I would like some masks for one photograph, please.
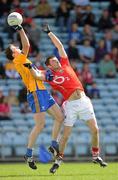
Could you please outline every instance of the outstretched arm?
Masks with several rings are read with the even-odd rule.
[[[23,28],[19,31],[20,39],[21,37],[22,48],[22,52],[27,56],[29,51],[30,45],[29,40]]]
[[[44,81],[45,81],[45,75],[43,71],[37,70],[33,68],[31,68],[30,71],[34,78],[37,79]]]
[[[67,55],[63,46],[63,45],[59,39],[55,34],[51,32],[49,27],[50,26],[46,25],[43,27],[43,31],[47,33],[50,38],[52,42],[58,50],[60,57],[67,58]]]
[[[24,66],[28,68],[35,79],[38,79],[44,81],[52,81],[53,79],[53,75],[51,71],[50,70],[44,71],[36,69],[38,68],[33,64],[29,63],[25,63]]]
[[[15,30],[19,33],[21,41],[22,47],[22,52],[27,56],[29,51],[30,45],[29,40],[22,26],[18,25],[16,26],[12,26],[14,30]]]

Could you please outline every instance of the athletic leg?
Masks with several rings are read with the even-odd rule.
[[[90,130],[92,138],[92,143],[91,141],[92,147],[92,151],[93,161],[94,163],[98,163],[103,167],[107,166],[107,162],[106,164],[99,155],[99,150],[100,152],[99,145],[99,129],[97,123],[95,119],[90,119],[92,120],[89,120],[86,122]]]
[[[58,137],[61,127],[62,123],[64,119],[64,116],[60,108],[57,104],[55,104],[49,108],[47,112],[53,117],[54,121],[54,123],[52,133],[52,143],[50,147],[49,146],[49,151],[51,151],[55,157],[59,152],[59,149],[57,141]]]
[[[26,155],[24,157],[25,159],[28,163],[30,168],[34,169],[38,169],[37,168],[33,159],[33,155],[32,150],[34,144],[39,134],[42,130],[44,128],[45,122],[45,112],[40,112],[42,113],[35,113],[34,116],[35,125],[32,130],[29,136],[28,144],[27,149]]]

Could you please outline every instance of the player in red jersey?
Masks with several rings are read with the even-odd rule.
[[[63,95],[64,99],[63,107],[65,114],[64,127],[64,131],[59,144],[60,146],[60,153],[59,153],[55,162],[50,170],[51,173],[55,173],[62,161],[63,156],[65,147],[72,130],[72,128],[78,116],[79,116],[79,119],[83,120],[88,126],[90,130],[92,138],[92,152],[93,162],[96,163],[101,164],[99,165],[103,167],[107,166],[107,162],[106,164],[99,155],[99,131],[97,123],[92,104],[89,98],[85,95],[83,87],[80,81],[77,77],[69,62],[67,55],[62,44],[58,38],[51,32],[49,26],[45,25],[43,29],[48,35],[52,42],[58,50],[60,57],[60,61],[54,56],[52,56],[48,57],[45,63],[47,67],[51,70],[54,77],[53,76],[53,81],[49,82],[52,88],[58,91]],[[37,76],[34,77],[38,78]]]

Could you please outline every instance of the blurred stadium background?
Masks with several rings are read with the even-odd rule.
[[[6,22],[7,15],[11,12],[16,11],[22,14],[24,19],[24,27],[28,33],[31,45],[31,48],[29,56],[39,69],[41,69],[46,56],[54,53],[59,56],[47,36],[40,30],[43,23],[48,22],[52,30],[60,39],[63,43],[71,60],[71,63],[75,70],[78,76],[80,76],[87,93],[91,98],[93,103],[100,131],[100,143],[102,156],[109,161],[118,161],[118,1],[116,0],[109,1],[79,0],[65,0],[62,6],[63,12],[59,7],[61,3],[61,0],[40,0],[40,4],[38,0],[1,0],[0,3],[0,161],[22,161],[25,153],[27,143],[28,135],[34,123],[32,114],[26,102],[26,91],[18,74],[15,72],[13,64],[8,61],[4,55],[4,51],[8,44],[12,42],[19,45],[19,38],[16,33],[9,28]],[[68,160],[78,160],[86,161],[91,158],[90,149],[90,134],[88,129],[84,123],[78,120],[76,123],[66,149],[65,154],[65,158]],[[34,151],[34,155],[38,156],[38,146],[42,143],[47,146],[51,143],[51,133],[53,121],[47,113],[45,128],[37,140]],[[113,71],[109,68],[105,68],[105,63],[102,64],[102,71],[100,64],[106,58],[106,54],[113,67]],[[52,91],[48,85],[46,86],[51,90],[54,97],[61,106],[62,98],[57,92]],[[91,43],[87,49],[83,43],[87,39]],[[74,39],[75,44],[74,48],[69,46],[70,42]],[[73,23],[76,24],[77,30],[72,30]],[[103,40],[103,46],[98,44]],[[87,50],[88,54],[81,53]],[[41,5],[44,3],[48,2],[48,5]],[[87,66],[87,71],[85,70],[85,66]],[[87,59],[86,60],[82,58],[83,56]],[[110,72],[106,72],[107,69]]]

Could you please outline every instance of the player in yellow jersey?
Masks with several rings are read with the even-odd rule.
[[[52,134],[52,142],[51,146],[57,150],[58,148],[57,137],[61,127],[61,125],[63,121],[63,114],[60,109],[58,105],[55,102],[53,98],[46,89],[43,83],[43,80],[47,80],[51,81],[52,79],[52,75],[48,72],[44,73],[40,71],[38,71],[40,78],[41,79],[35,79],[28,68],[24,66],[27,66],[27,63],[30,63],[31,67],[35,68],[31,61],[28,60],[27,57],[29,50],[30,45],[26,34],[23,28],[24,27],[17,25],[19,26],[11,26],[19,33],[20,37],[22,46],[22,50],[21,50],[17,47],[15,45],[11,44],[9,46],[6,50],[6,55],[9,60],[13,61],[14,64],[17,71],[20,75],[24,83],[27,88],[27,99],[30,106],[34,115],[35,126],[33,128],[29,136],[28,144],[26,154],[24,157],[25,159],[28,163],[30,168],[34,169],[38,169],[33,158],[32,148],[39,134],[44,127],[45,123],[45,118],[46,110],[55,119]]]

